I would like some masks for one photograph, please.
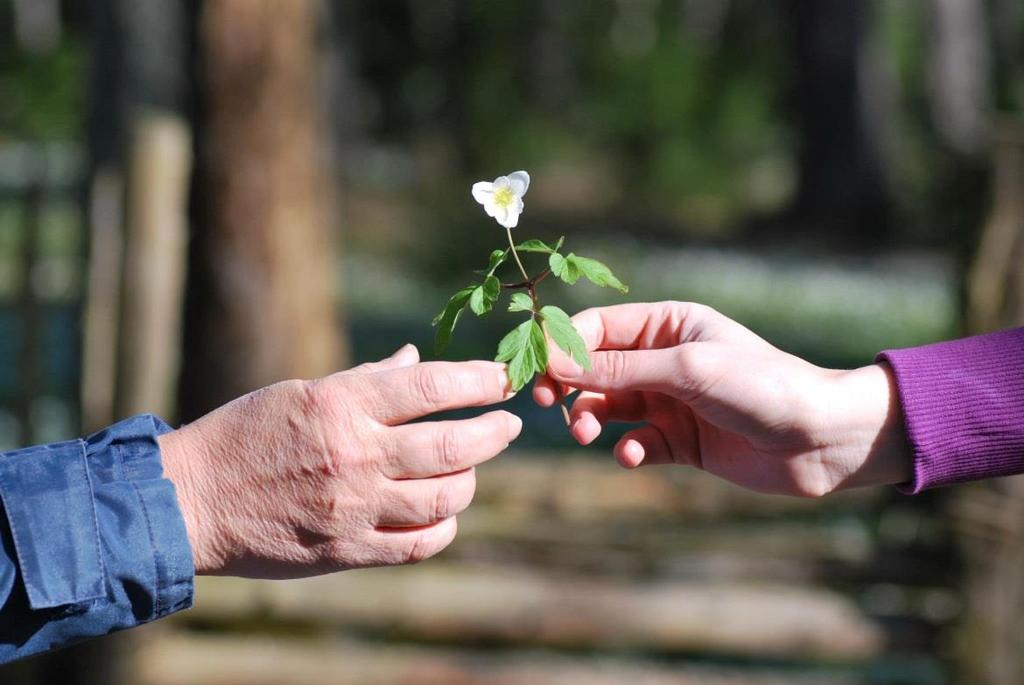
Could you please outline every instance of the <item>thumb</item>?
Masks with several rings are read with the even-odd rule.
[[[406,344],[395,352],[390,356],[378,362],[365,363],[351,369],[351,372],[362,374],[366,374],[402,368],[414,365],[420,361],[418,349],[413,344]]]
[[[578,389],[599,392],[634,391],[652,391],[677,396],[684,386],[695,379],[684,380],[681,351],[683,346],[669,348],[645,350],[611,350],[590,352],[592,371],[586,371],[567,356],[559,352],[550,354],[549,375],[557,381]]]

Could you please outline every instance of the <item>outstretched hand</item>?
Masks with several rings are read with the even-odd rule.
[[[910,480],[910,461],[894,382],[888,368],[880,363],[851,371],[826,370],[775,348],[749,330],[708,307],[694,303],[664,302],[652,304],[632,304],[587,310],[572,318],[590,352],[593,370],[587,373],[552,345],[548,374],[535,383],[534,398],[541,406],[550,406],[575,389],[582,391],[571,408],[571,433],[583,445],[594,442],[608,422],[638,422],[644,425],[630,431],[614,446],[615,457],[626,468],[652,464],[689,464],[756,491],[816,497],[844,487],[873,484],[893,484]]]
[[[198,573],[280,578],[308,576],[351,568],[416,562],[438,553],[456,537],[456,516],[469,506],[475,492],[475,466],[501,453],[521,432],[521,420],[502,410],[459,421],[412,422],[417,418],[448,409],[492,405],[511,395],[504,365],[488,362],[420,363],[417,349],[409,345],[388,359],[312,381],[285,381],[251,393],[160,439],[165,472],[176,486]]]

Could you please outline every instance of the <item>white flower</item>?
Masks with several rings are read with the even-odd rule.
[[[508,229],[516,227],[520,216],[524,208],[523,197],[527,192],[530,182],[530,175],[525,171],[517,171],[506,176],[500,176],[493,182],[477,182],[472,187],[472,194],[475,200],[482,205],[488,215],[496,219],[499,224]]]

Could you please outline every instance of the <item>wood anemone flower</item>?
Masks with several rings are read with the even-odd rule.
[[[505,176],[500,176],[492,182],[481,181],[472,185],[472,194],[475,200],[483,206],[486,213],[507,229],[515,228],[518,224],[519,218],[524,208],[523,198],[528,190],[530,182],[530,175],[525,171],[517,171]]]

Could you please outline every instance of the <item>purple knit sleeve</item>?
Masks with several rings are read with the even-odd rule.
[[[1024,327],[986,335],[906,349],[883,351],[876,359],[888,363],[893,370],[898,388],[909,442],[914,452],[914,479],[900,488],[905,492],[913,494],[929,488],[992,477],[1024,473]]]

